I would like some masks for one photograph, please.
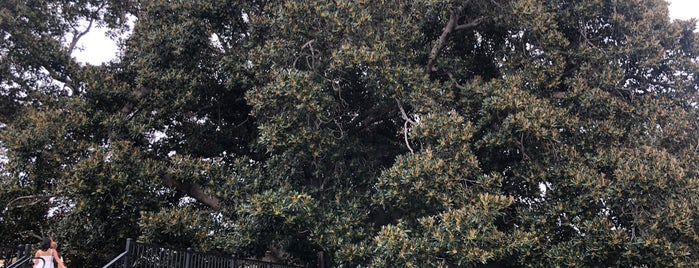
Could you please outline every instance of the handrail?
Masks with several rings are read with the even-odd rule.
[[[11,263],[6,263],[4,264],[6,268],[10,268],[21,267],[23,263],[32,258],[32,255],[29,254],[29,244],[22,244],[24,245],[20,245],[16,248],[17,250],[14,261],[9,262]]]
[[[101,268],[151,267],[157,264],[158,267],[171,267],[190,268],[207,267],[211,268],[216,267],[263,267],[294,268],[299,266],[248,259],[240,259],[235,256],[227,255],[229,256],[198,252],[194,252],[191,248],[183,249],[174,249],[141,243],[137,242],[129,237],[126,242],[126,250]]]
[[[27,260],[31,259],[31,256],[25,256],[21,258],[20,258],[16,261],[11,264],[10,265],[8,268],[18,268],[22,266]]]
[[[40,260],[45,264],[45,260],[43,258],[31,256],[24,256],[15,262],[11,264],[8,268],[19,268],[27,264],[25,263],[33,259],[38,259]],[[42,265],[42,267],[45,266],[45,265]]]
[[[128,251],[125,251],[116,257],[111,261],[107,264],[103,266],[103,268],[107,268],[111,267],[116,263],[119,261],[128,254]]]

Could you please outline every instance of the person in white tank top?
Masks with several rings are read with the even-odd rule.
[[[45,237],[40,245],[40,249],[36,251],[35,257],[38,257],[34,261],[34,268],[54,268],[54,261],[55,259],[58,265],[58,268],[66,268],[66,267],[58,256],[58,255],[55,249],[51,248],[51,239]]]

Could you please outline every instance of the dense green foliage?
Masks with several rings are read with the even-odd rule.
[[[521,267],[699,266],[699,111],[697,104],[699,46],[694,21],[670,21],[664,0],[631,0],[303,1],[139,1],[12,1],[0,3],[0,86],[0,145],[6,158],[0,176],[0,243],[35,241],[32,235],[53,235],[60,243],[71,267],[97,267],[117,255],[127,237],[168,246],[259,257],[270,251],[283,261],[340,267],[468,267],[486,265]],[[100,66],[79,64],[70,55],[87,21],[103,24],[117,33],[128,28],[128,15],[136,17],[132,32],[123,41],[118,59]]]

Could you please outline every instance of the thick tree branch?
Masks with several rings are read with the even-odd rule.
[[[434,65],[437,58],[438,54],[446,41],[448,35],[452,32],[458,18],[457,12],[452,12],[450,19],[446,26],[444,28],[442,33],[432,48],[430,52],[429,59],[427,65],[427,71],[430,72],[436,71]]]
[[[165,186],[172,188],[184,193],[198,201],[214,209],[220,208],[220,200],[205,193],[201,186],[197,184],[189,183],[183,183],[176,180],[173,176],[168,174],[163,177],[163,182]]]
[[[441,50],[444,46],[448,37],[453,31],[457,30],[461,30],[473,28],[479,25],[486,17],[480,17],[468,23],[464,24],[458,24],[458,22],[461,17],[463,12],[466,7],[471,1],[467,1],[456,10],[451,13],[449,20],[444,28],[442,33],[438,39],[435,43],[430,52],[428,61],[427,66],[427,71],[430,72],[436,71],[435,63]]]
[[[90,31],[93,24],[93,19],[90,19],[87,27],[84,31],[80,32],[76,30],[78,29],[75,30],[74,35],[70,44],[68,48],[68,53],[71,54],[75,48],[80,38],[81,38]]]

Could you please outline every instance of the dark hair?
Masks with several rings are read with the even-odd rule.
[[[47,237],[44,237],[40,245],[40,249],[44,251],[48,250],[50,248],[51,244],[51,239]]]

